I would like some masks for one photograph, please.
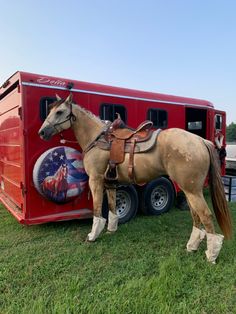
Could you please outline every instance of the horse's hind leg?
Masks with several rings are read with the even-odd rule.
[[[196,213],[191,207],[189,203],[190,211],[192,216],[193,222],[193,226],[191,234],[188,242],[186,247],[188,252],[196,252],[200,244],[204,238],[206,233],[204,230],[200,229],[201,225],[201,221],[199,217]]]
[[[215,263],[221,249],[223,241],[223,236],[218,234],[215,234],[215,231],[211,212],[203,196],[202,192],[197,194],[190,193],[186,193],[186,196],[190,205],[192,210],[198,215],[201,221],[205,228],[207,236],[207,251],[205,252],[207,257],[208,261]],[[198,238],[201,238],[201,233],[198,233]]]
[[[118,216],[116,212],[116,189],[112,189],[108,188],[106,190],[108,202],[109,211],[108,218],[108,225],[107,230],[112,233],[116,231],[118,227],[118,220],[119,220]]]
[[[103,193],[104,184],[103,183],[103,179],[96,178],[90,177],[89,180],[89,186],[92,194],[93,200],[93,208],[94,212],[92,229],[90,233],[89,233],[87,237],[87,241],[91,242],[95,241],[97,237],[98,237],[104,228],[105,227],[106,219],[103,218],[101,214],[102,213]]]
[[[199,217],[201,222],[204,226],[207,233],[215,233],[213,221],[212,216],[212,214],[203,196],[202,192],[194,194],[195,193],[186,193],[186,196],[192,210],[195,216],[193,217]]]

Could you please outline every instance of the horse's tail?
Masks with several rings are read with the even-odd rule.
[[[224,188],[221,177],[221,172],[219,160],[214,146],[210,141],[205,140],[204,142],[208,150],[210,158],[209,179],[209,185],[212,202],[213,207],[216,218],[219,225],[226,239],[230,239],[232,236],[232,222],[230,213],[226,199],[225,195]]]

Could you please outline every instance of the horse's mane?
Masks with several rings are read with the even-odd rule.
[[[96,122],[100,123],[101,124],[105,124],[105,122],[103,121],[97,116],[90,111],[86,109],[75,103],[72,103],[76,105],[76,106],[79,110],[80,111],[91,118],[93,120]]]
[[[64,100],[66,99],[59,99],[61,100],[57,100],[50,104],[49,105],[48,107],[49,109],[50,112],[53,108],[55,108],[59,106],[66,101]]]
[[[54,177],[60,176],[62,165],[60,165],[60,166],[57,170],[54,175]]]

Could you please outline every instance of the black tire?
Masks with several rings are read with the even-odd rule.
[[[119,218],[119,224],[123,224],[129,221],[136,216],[138,208],[138,197],[136,189],[131,185],[127,185],[129,186],[119,186],[116,191],[116,206],[117,214]],[[104,197],[102,214],[103,212],[103,217],[107,219],[108,217],[108,209],[107,196],[105,195]]]
[[[151,215],[159,215],[168,212],[173,205],[174,204],[175,196],[175,191],[173,185],[170,180],[164,177],[161,177],[155,180],[154,180],[147,184],[144,190],[144,200],[143,209],[144,213]]]

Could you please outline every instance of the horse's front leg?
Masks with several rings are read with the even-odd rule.
[[[58,185],[59,184],[55,183],[54,188],[53,197],[56,198],[58,193]]]
[[[108,218],[108,226],[107,228],[108,232],[112,233],[116,231],[118,227],[118,221],[119,219],[116,210],[116,189],[112,189],[108,188],[106,190],[108,202],[109,211]]]
[[[65,202],[67,198],[67,188],[64,188],[64,190],[62,190],[62,197],[63,195]]]
[[[100,234],[104,228],[106,223],[106,219],[103,218],[101,213],[102,213],[103,194],[104,184],[103,178],[96,178],[90,177],[89,180],[89,184],[93,199],[93,210],[94,212],[92,229],[90,233],[89,233],[87,237],[87,241],[92,242],[94,242]]]

